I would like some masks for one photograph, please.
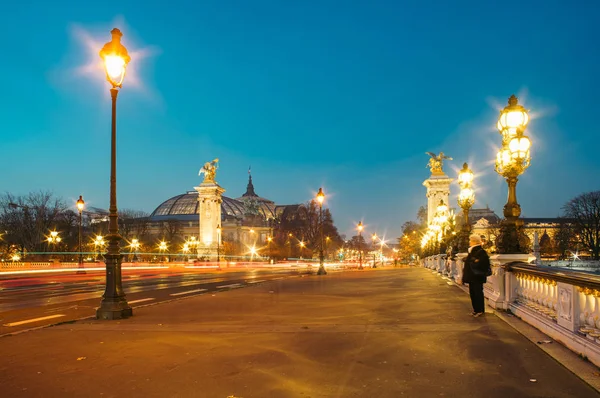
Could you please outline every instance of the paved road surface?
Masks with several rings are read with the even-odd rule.
[[[132,318],[119,321],[86,320],[1,338],[0,397],[107,397],[306,398],[329,397],[342,398],[455,397],[515,398],[524,397],[599,397],[598,393],[492,313],[478,319],[469,316],[469,300],[462,290],[421,267],[405,269],[333,273],[323,277],[309,276],[283,279],[138,309]]]

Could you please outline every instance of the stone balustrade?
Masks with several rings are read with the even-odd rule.
[[[495,309],[509,312],[513,314],[592,362],[600,367],[600,276],[579,272],[548,267],[535,266],[529,263],[536,258],[532,256],[520,254],[502,254],[490,256],[492,267],[492,276],[488,277],[484,290],[488,305]],[[453,259],[448,260],[445,269],[440,266],[441,255],[433,256],[423,259],[421,263],[425,267],[436,271],[453,279],[459,284],[462,280],[462,270],[466,253],[460,253]]]

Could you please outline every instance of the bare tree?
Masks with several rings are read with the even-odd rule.
[[[50,230],[53,230],[65,225],[65,219],[60,215],[68,209],[63,199],[54,197],[52,193],[47,191],[30,192],[24,196],[16,196],[10,193],[6,193],[0,197],[0,224],[6,232],[4,239],[12,244],[18,245],[21,251],[28,251],[39,252],[47,249],[46,238]]]
[[[600,259],[600,191],[595,191],[584,193],[572,199],[563,206],[566,217],[572,218],[580,233],[581,242],[591,253],[594,260]]]
[[[149,218],[149,214],[143,211],[128,209],[123,209],[118,213],[119,221],[119,231],[122,237],[127,240],[134,237],[138,239],[143,239],[147,235],[150,223]]]
[[[174,245],[183,241],[180,235],[181,229],[181,224],[178,220],[174,219],[170,219],[163,222],[162,221],[161,232],[164,239]]]

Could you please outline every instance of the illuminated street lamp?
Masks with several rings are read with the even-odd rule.
[[[189,242],[188,244],[187,242],[183,244],[182,249],[182,250],[184,254],[184,261],[187,261],[187,256],[190,250],[189,246]]]
[[[84,207],[85,203],[80,194],[78,201],[77,199],[76,205],[78,209],[79,215],[79,219],[78,242],[78,249],[79,253],[78,262],[78,269],[77,274],[84,274],[86,273],[83,268],[83,264],[82,243],[82,214]]]
[[[220,264],[220,250],[221,232],[221,227],[222,226],[218,225],[216,231],[217,229],[217,262],[219,266]]]
[[[362,237],[362,232],[364,227],[363,226],[362,221],[360,221],[357,226],[359,237],[358,241],[359,245],[359,265],[358,269],[362,270],[363,269],[362,260],[362,241],[361,243]]]
[[[105,244],[104,237],[100,235],[98,235],[93,242],[95,249],[98,253],[97,254],[97,260],[99,260],[100,254],[100,252]],[[100,249],[97,248],[99,247]]]
[[[376,242],[377,238],[378,238],[376,233],[373,233],[372,236],[372,245],[374,246]],[[371,268],[377,268],[376,265],[376,258],[375,251],[373,251],[373,267]]]
[[[530,151],[531,143],[529,138],[524,133],[529,120],[528,114],[524,107],[518,104],[517,96],[512,95],[508,100],[508,105],[500,113],[497,127],[502,137],[502,146],[497,155],[495,167],[496,172],[507,180],[508,188],[508,200],[504,207],[503,212],[505,219],[501,222],[500,233],[496,243],[499,253],[523,253],[527,250],[523,241],[525,237],[521,230],[523,222],[519,219],[521,208],[517,201],[516,194],[516,188],[518,177],[530,166]]]
[[[323,247],[324,249],[323,226],[323,212],[322,207],[325,197],[322,188],[319,188],[316,198],[319,204],[320,214],[319,218],[320,222],[320,246],[319,259],[320,263],[317,275],[326,275],[327,273],[324,266],[324,254]]]
[[[54,254],[56,245],[62,241],[61,237],[59,236],[59,232],[55,231],[51,231],[49,236],[47,237],[47,241],[51,246],[52,244],[52,253]]]
[[[116,192],[116,104],[119,89],[122,85],[127,65],[131,59],[126,49],[121,43],[122,32],[116,28],[111,31],[112,40],[104,45],[99,54],[104,63],[107,79],[112,86],[110,90],[112,102],[111,143],[110,203],[109,208],[109,233],[106,237],[108,241],[108,249],[105,255],[106,263],[106,285],[100,306],[95,314],[97,318],[106,320],[126,318],[132,315],[132,309],[127,302],[122,286],[122,277],[121,272],[122,256],[120,252],[120,244],[121,238],[118,227],[118,216]]]
[[[132,260],[133,262],[137,261],[137,251],[138,251],[140,247],[140,243],[138,239],[134,238],[131,240],[130,247],[130,254],[133,250],[133,256]]]
[[[468,241],[471,229],[471,225],[469,219],[469,210],[473,205],[475,200],[475,196],[472,184],[474,178],[474,174],[469,168],[467,163],[464,163],[462,168],[459,173],[458,180],[459,185],[461,188],[457,202],[463,211],[463,224],[460,238],[459,251],[462,252],[466,252],[468,248],[469,243]]]
[[[168,246],[166,242],[165,241],[161,241],[158,246],[160,252],[164,255],[168,248]],[[165,255],[164,257],[166,257]],[[165,259],[166,261],[166,258]]]
[[[271,236],[268,236],[267,239],[267,244],[269,251],[269,256],[271,260],[271,262],[273,261],[272,256],[272,246],[271,246],[273,239]]]
[[[302,257],[303,251],[306,245],[304,241],[300,241],[299,243],[300,249],[300,258],[302,261]]]

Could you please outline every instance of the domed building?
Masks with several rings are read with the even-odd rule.
[[[290,209],[297,209],[299,205],[277,205],[272,201],[257,195],[254,188],[251,174],[249,172],[249,179],[245,193],[236,199],[221,195],[220,200],[220,241],[250,247],[254,245],[266,245],[268,237],[272,236],[276,220],[285,212],[287,213]],[[160,204],[150,215],[152,234],[157,235],[166,228],[177,230],[177,235],[187,242],[201,240],[200,231],[201,220],[199,191],[190,191],[189,192],[172,197]]]

